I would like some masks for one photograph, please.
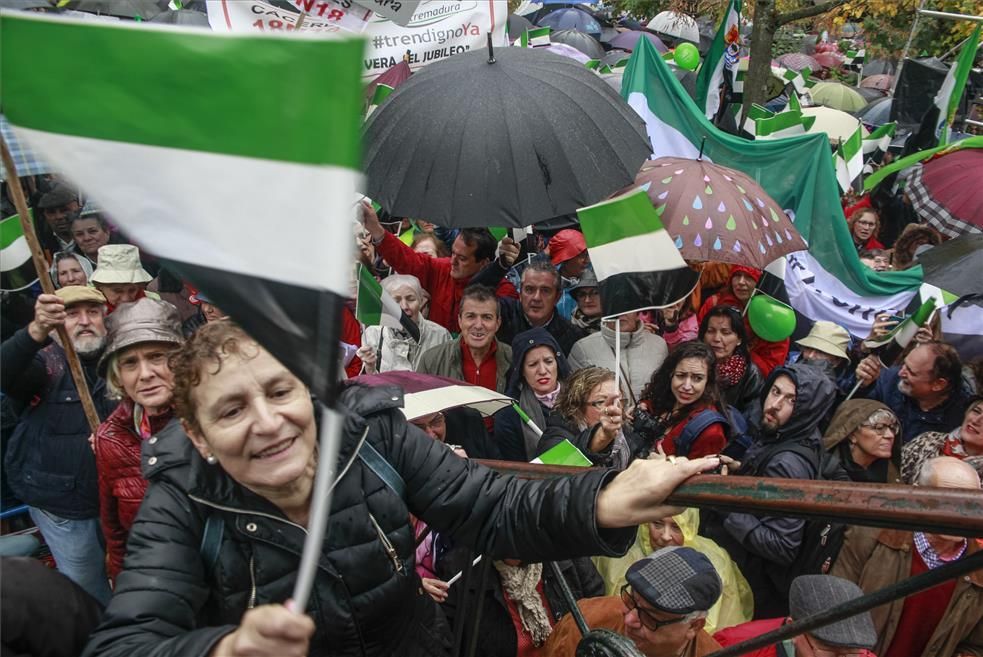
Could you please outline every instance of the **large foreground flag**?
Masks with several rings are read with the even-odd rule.
[[[766,192],[784,208],[794,214],[795,227],[807,242],[812,263],[820,267],[824,276],[841,283],[849,298],[838,298],[839,303],[857,305],[857,299],[905,294],[910,299],[922,281],[918,269],[882,274],[876,273],[860,264],[839,203],[839,190],[826,134],[807,134],[780,139],[752,142],[720,131],[708,121],[650,45],[640,41],[629,62],[623,78],[622,94],[645,121],[653,149],[653,157],[672,156],[696,158],[703,142],[703,157],[719,164],[740,170],[759,182]]]
[[[14,215],[0,221],[0,273],[2,273],[2,284],[0,288],[6,291],[15,291],[24,289],[31,286],[38,278],[31,257],[30,249],[25,238],[18,215]]]
[[[740,0],[730,0],[725,14],[698,74],[696,84],[696,104],[704,110],[707,118],[711,119],[716,115],[720,105],[719,87],[724,84],[724,70],[730,70],[737,64],[740,47],[740,33],[739,29],[740,11]]]
[[[949,131],[961,98],[980,43],[982,26],[978,24],[973,32],[964,44],[958,58],[950,68],[934,100],[934,104],[938,109],[938,120],[935,133],[939,144],[948,144]]]
[[[0,16],[0,87],[6,116],[20,137],[88,193],[142,246],[194,283],[326,400],[337,369],[340,299],[348,294],[351,259],[347,234],[353,217],[352,200],[359,180],[362,91],[360,80],[364,41],[358,37],[332,40],[263,35],[228,35],[134,23],[77,22],[23,13]],[[24,52],[45,51],[46,55],[24,66]],[[331,70],[331,84],[316,84],[326,70]],[[84,89],[84,93],[64,95],[65,89]]]
[[[356,301],[356,317],[363,324],[367,326],[380,326],[406,331],[418,343],[420,339],[419,327],[408,317],[395,300],[381,285],[364,265],[358,265],[358,289]]]
[[[578,210],[578,216],[599,285],[603,317],[611,317],[634,311],[668,306],[682,299],[694,289],[699,279],[699,274],[688,267],[663,225],[644,188],[638,187],[624,194]]]

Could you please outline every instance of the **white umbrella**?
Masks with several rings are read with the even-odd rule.
[[[654,17],[648,24],[648,28],[665,35],[697,44],[700,42],[699,26],[695,19],[684,14],[670,11],[663,11]]]
[[[864,137],[868,136],[869,132],[856,117],[846,112],[823,106],[801,108],[803,115],[816,117],[815,124],[807,131],[810,133],[825,132],[833,145],[837,144],[850,138],[859,126]]]

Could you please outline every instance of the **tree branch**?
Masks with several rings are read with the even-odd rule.
[[[818,4],[779,14],[775,18],[775,22],[776,26],[781,26],[794,21],[819,15],[829,11],[848,2],[848,0],[828,0]]]

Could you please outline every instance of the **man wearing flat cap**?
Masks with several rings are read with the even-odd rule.
[[[578,603],[590,629],[606,629],[629,638],[645,657],[699,657],[710,654],[721,647],[703,629],[707,613],[722,593],[721,579],[706,556],[689,547],[670,546],[663,548],[636,562],[628,569],[620,597],[612,596],[586,599]],[[555,627],[545,647],[546,657],[572,657],[582,637],[571,615],[567,614]]]
[[[55,295],[42,294],[38,297],[33,321],[1,344],[0,351],[0,389],[26,408],[8,444],[4,462],[6,480],[19,499],[28,505],[31,517],[42,533],[60,571],[78,584],[101,603],[106,605],[111,594],[106,577],[99,521],[99,506],[95,459],[88,442],[90,431],[63,349],[54,331],[59,325],[64,327],[77,352],[100,420],[105,419],[117,405],[107,399],[104,379],[98,375],[97,364],[105,346],[105,296],[91,287],[67,286],[58,289]]]
[[[857,585],[844,579],[828,575],[804,575],[793,580],[789,595],[790,617],[753,621],[719,631],[714,636],[721,646],[730,646],[767,633],[795,620],[803,619],[862,596],[863,592]],[[871,651],[878,639],[869,611],[820,627],[779,643],[747,653],[747,657],[876,657]]]
[[[47,245],[54,251],[66,251],[74,245],[71,227],[72,220],[77,216],[81,208],[77,194],[67,186],[62,184],[57,184],[40,198],[37,205],[43,217],[57,240],[57,245],[53,244]]]

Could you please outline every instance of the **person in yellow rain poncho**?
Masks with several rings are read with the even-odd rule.
[[[751,620],[754,607],[751,589],[744,577],[726,552],[713,541],[697,534],[699,523],[699,511],[693,507],[678,515],[665,518],[661,521],[639,526],[635,542],[623,557],[595,557],[593,561],[605,583],[605,595],[619,595],[622,586],[626,584],[625,574],[629,566],[654,551],[670,545],[684,545],[706,555],[718,572],[723,585],[723,592],[719,600],[709,609],[705,630],[710,633]]]

